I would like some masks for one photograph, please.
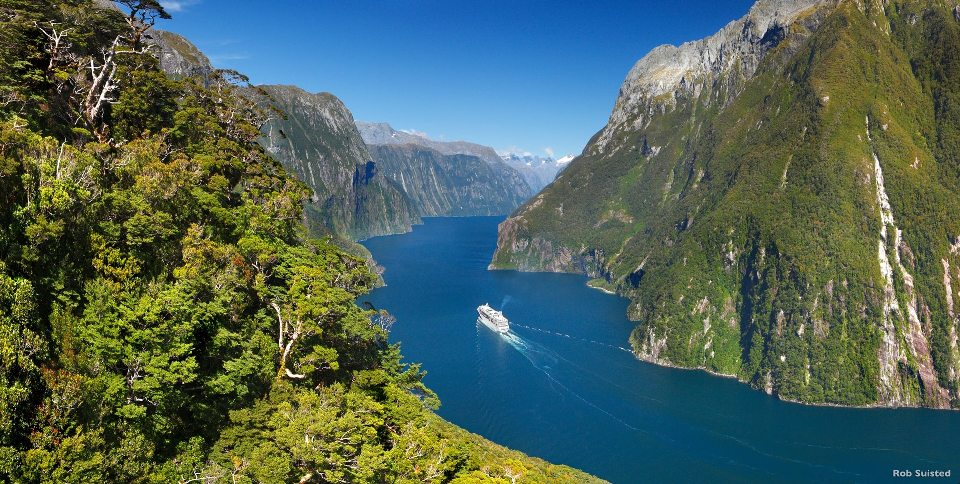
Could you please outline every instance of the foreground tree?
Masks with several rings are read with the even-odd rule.
[[[254,142],[265,117],[237,86],[244,78],[226,71],[203,80],[172,80],[163,75],[143,38],[155,20],[169,17],[158,2],[122,2],[125,14],[82,0],[60,1],[0,1],[0,307],[0,480],[14,482],[442,482],[485,467],[490,476],[508,475],[500,462],[518,456],[456,429],[430,413],[437,399],[422,383],[419,368],[401,363],[399,349],[387,343],[388,314],[360,308],[353,302],[376,282],[364,261],[348,255],[328,240],[311,239],[302,223],[302,201],[311,194]],[[543,477],[558,469],[531,462]]]

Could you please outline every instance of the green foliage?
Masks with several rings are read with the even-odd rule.
[[[330,241],[311,238],[302,223],[302,204],[310,192],[256,145],[263,115],[222,72],[204,81],[166,79],[152,57],[134,53],[142,23],[127,27],[120,13],[85,2],[6,2],[1,7],[0,92],[12,93],[11,102],[0,106],[0,480],[16,482],[213,482],[450,481],[463,474],[500,479],[509,472],[532,476],[557,475],[588,481],[585,475],[504,450],[449,426],[430,412],[439,401],[422,383],[418,366],[404,364],[375,316],[353,302],[377,282],[364,260],[349,255]],[[90,105],[63,87],[90,87],[66,60],[100,63],[124,28],[135,29],[116,58],[115,104],[85,122],[82,113]],[[70,46],[54,53],[34,23],[69,29]],[[146,21],[166,15],[158,2],[125,2],[133,15]]]
[[[113,109],[114,127],[118,138],[127,140],[134,139],[154,133],[160,133],[162,128],[171,125],[173,116],[176,111],[176,84],[159,71],[135,70],[124,74],[128,77],[122,81],[133,88],[124,89]]]

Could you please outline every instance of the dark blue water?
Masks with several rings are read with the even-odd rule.
[[[470,431],[535,456],[580,468],[616,483],[648,481],[775,482],[872,482],[892,480],[893,469],[950,469],[954,477],[938,481],[960,483],[960,412],[907,409],[849,409],[805,406],[778,401],[737,382],[701,372],[664,368],[638,361],[625,349],[632,323],[625,319],[627,300],[586,287],[584,277],[561,274],[536,274],[486,270],[495,246],[498,217],[428,219],[410,234],[375,238],[363,243],[385,269],[386,286],[363,298],[397,316],[391,339],[400,342],[407,361],[420,362],[428,373],[425,381],[441,397],[440,415]],[[476,324],[476,307],[485,302],[502,309],[511,321],[514,334],[504,338]]]

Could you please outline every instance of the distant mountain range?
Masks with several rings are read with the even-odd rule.
[[[554,180],[559,173],[568,166],[568,164],[576,157],[573,155],[567,155],[557,159],[550,157],[543,157],[528,153],[516,154],[518,153],[501,153],[500,157],[507,163],[522,173],[537,193]]]
[[[367,145],[372,157],[385,176],[401,187],[419,216],[504,215],[510,213],[531,195],[531,189],[518,172],[500,162],[494,166],[478,156],[462,154],[445,154],[433,149],[413,144],[397,145]]]
[[[472,155],[480,158],[491,164],[496,164],[501,161],[496,151],[492,148],[478,144],[464,141],[438,141],[422,135],[397,130],[387,123],[380,122],[376,123],[357,121],[357,126],[364,141],[370,145],[395,145],[412,144],[429,148],[446,155],[457,154]]]
[[[402,187],[420,216],[506,215],[534,194],[534,190],[519,170],[502,160],[492,148],[464,141],[445,142],[393,129],[389,124],[357,122],[357,126],[375,161],[389,178]]]
[[[471,155],[482,159],[495,167],[501,161],[521,174],[531,190],[531,195],[539,191],[553,180],[558,172],[564,168],[573,159],[572,155],[556,160],[549,157],[541,157],[528,153],[499,153],[491,147],[464,141],[440,141],[429,138],[428,136],[395,129],[386,123],[357,122],[357,125],[365,142],[369,145],[399,145],[410,144],[432,149],[444,155]]]

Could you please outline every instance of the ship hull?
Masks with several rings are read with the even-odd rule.
[[[496,333],[505,334],[509,332],[509,328],[501,328],[499,327],[482,316],[477,318],[477,321],[490,329]]]

